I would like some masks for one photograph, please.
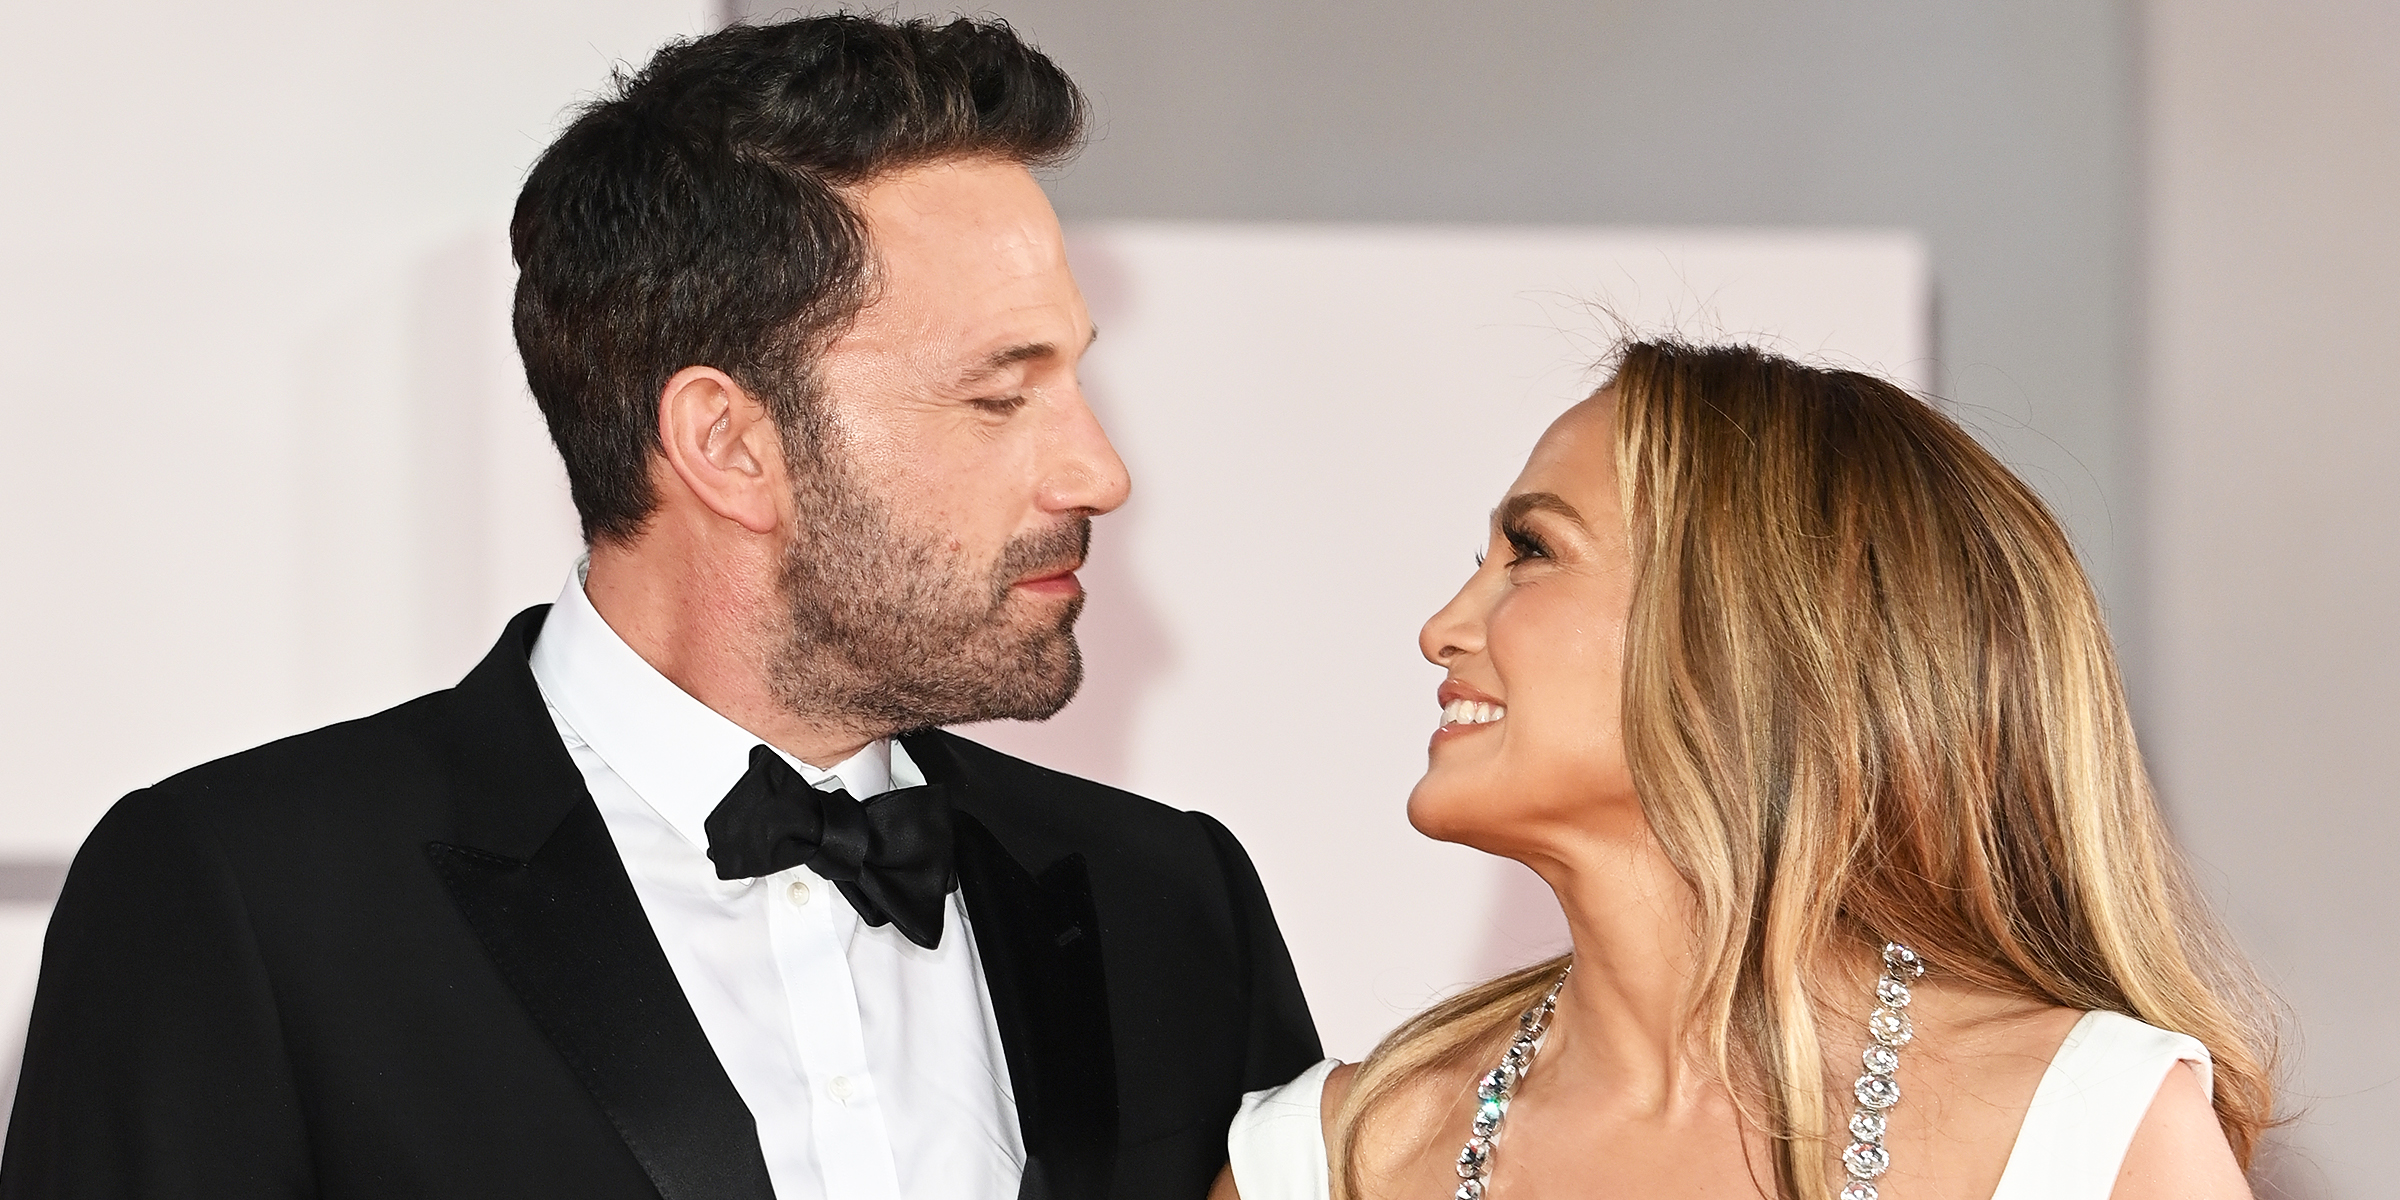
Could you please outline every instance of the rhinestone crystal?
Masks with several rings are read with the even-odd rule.
[[[1874,1184],[1859,1180],[1853,1180],[1845,1184],[1839,1194],[1839,1200],[1879,1200],[1877,1188]]]
[[[1899,1053],[1889,1045],[1875,1044],[1867,1047],[1862,1056],[1863,1066],[1871,1074],[1888,1076],[1895,1073],[1899,1064]]]
[[[1483,1181],[1478,1179],[1467,1179],[1460,1184],[1454,1195],[1454,1200],[1481,1200],[1485,1193],[1485,1185]]]
[[[1924,971],[1923,963],[1913,950],[1897,942],[1890,942],[1883,948],[1882,955],[1886,967],[1895,974],[1910,980],[1921,977]]]
[[[1492,1147],[1488,1137],[1474,1137],[1469,1139],[1457,1160],[1457,1172],[1463,1178],[1479,1178],[1487,1170]]]
[[[1489,1101],[1502,1098],[1508,1095],[1513,1088],[1516,1078],[1516,1072],[1505,1067],[1500,1067],[1486,1074],[1478,1084],[1477,1093],[1480,1099]]]
[[[1854,1095],[1859,1103],[1869,1109],[1878,1110],[1888,1109],[1897,1103],[1900,1097],[1899,1085],[1889,1077],[1867,1075],[1859,1077],[1854,1087]]]
[[[1863,1180],[1871,1180],[1883,1174],[1890,1164],[1887,1151],[1879,1145],[1861,1141],[1854,1143],[1846,1149],[1843,1155],[1844,1168],[1852,1178]]]
[[[1912,1024],[1905,1013],[1886,1008],[1878,1008],[1870,1016],[1868,1022],[1869,1033],[1877,1042],[1895,1049],[1908,1043],[1913,1036]]]
[[[1862,1142],[1880,1143],[1887,1128],[1886,1117],[1879,1112],[1863,1110],[1854,1113],[1849,1122],[1849,1129],[1855,1139]]]
[[[1875,993],[1878,1000],[1884,1006],[1896,1009],[1906,1007],[1910,1002],[1911,994],[1907,983],[1897,978],[1886,976],[1878,980],[1875,986]]]

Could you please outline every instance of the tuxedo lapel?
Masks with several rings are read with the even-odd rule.
[[[1007,798],[988,795],[990,783],[967,776],[937,733],[908,735],[903,744],[930,781],[948,785],[957,801],[955,863],[1006,1057],[1028,1156],[1019,1200],[1098,1200],[1107,1195],[1115,1162],[1118,1121],[1118,1088],[1098,923],[1085,859],[1070,853],[1033,869],[1010,851],[979,815]]]
[[[599,1104],[665,1200],[772,1200],[773,1194],[752,1116],[714,1054],[656,939],[603,821],[554,731],[526,662],[545,610],[533,609],[515,619],[490,656],[454,691],[454,727],[435,741],[448,755],[459,792],[458,844],[432,843],[427,852],[455,903],[528,1013]]]

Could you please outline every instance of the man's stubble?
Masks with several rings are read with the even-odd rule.
[[[1083,606],[1079,595],[1046,619],[1024,610],[1029,602],[1013,593],[1012,583],[1044,570],[1078,565],[1089,548],[1090,520],[1079,515],[1049,530],[1012,539],[989,570],[976,570],[938,529],[912,528],[860,479],[830,439],[800,434],[790,471],[800,519],[778,579],[788,615],[787,634],[774,649],[771,677],[778,701],[797,716],[842,721],[874,736],[984,720],[1049,718],[1065,706],[1081,684],[1082,662],[1072,628]]]

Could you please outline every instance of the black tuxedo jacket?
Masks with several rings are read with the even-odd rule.
[[[604,825],[546,712],[526,661],[545,608],[516,618],[493,651],[456,689],[206,765],[123,799],[79,852],[51,923],[0,1180],[0,1197],[358,1197],[764,1200],[772,1196],[753,1119],[715,1057],[645,917]],[[1285,1080],[1319,1057],[1319,1046],[1282,939],[1250,861],[1215,821],[1028,764],[938,731],[907,737],[910,755],[957,799],[959,875],[990,988],[1028,1152],[1023,1197],[1200,1198],[1224,1157],[1224,1134],[1242,1092]]]

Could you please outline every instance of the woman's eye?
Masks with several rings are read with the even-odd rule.
[[[1503,534],[1509,544],[1515,560],[1520,561],[1528,559],[1546,559],[1550,556],[1546,546],[1528,531],[1518,530],[1505,530]]]

